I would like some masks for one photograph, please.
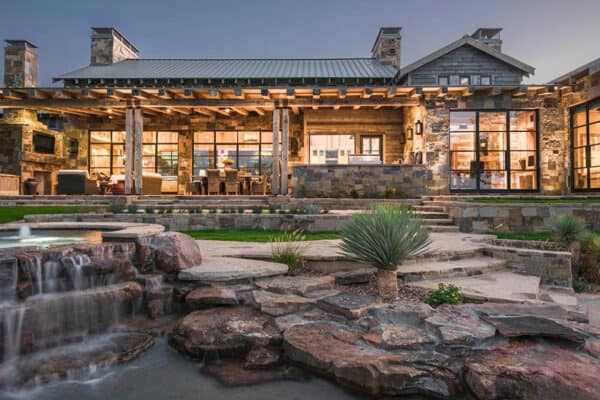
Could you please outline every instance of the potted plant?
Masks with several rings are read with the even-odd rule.
[[[397,281],[397,268],[407,257],[420,254],[426,251],[430,243],[429,234],[421,219],[407,208],[394,205],[381,205],[364,214],[355,214],[343,230],[340,248],[343,254],[355,261],[367,263],[377,268],[377,279],[379,295],[383,300],[396,299],[398,290]]]
[[[222,161],[225,169],[227,170],[231,169],[232,165],[234,164],[234,160],[230,158],[227,158]]]

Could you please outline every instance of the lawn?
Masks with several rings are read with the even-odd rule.
[[[490,204],[529,204],[527,203],[536,204],[592,204],[596,203],[600,204],[600,197],[596,198],[482,198],[470,199],[467,201],[471,203]]]
[[[0,206],[0,223],[5,223],[22,220],[25,215],[40,214],[55,214],[78,213],[92,212],[97,210],[99,207],[91,206],[18,206]]]
[[[230,241],[253,242],[269,242],[273,236],[274,236],[282,232],[278,231],[258,230],[233,230],[226,229],[222,230],[211,230],[189,231],[182,232],[196,239]],[[340,238],[340,234],[336,232],[306,232],[304,234],[307,240],[315,240],[336,239]]]
[[[507,233],[497,232],[489,232],[495,235],[500,239],[522,240],[535,241],[549,241],[553,240],[553,232],[544,231],[542,232],[528,232],[524,233],[516,232]]]

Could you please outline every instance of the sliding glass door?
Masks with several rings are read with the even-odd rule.
[[[536,191],[538,186],[537,159],[537,115],[535,111],[459,111],[450,113],[450,187],[452,191],[472,191],[491,192],[514,191]]]
[[[571,112],[571,144],[572,186],[574,191],[600,190],[600,98],[589,103],[574,108]]]

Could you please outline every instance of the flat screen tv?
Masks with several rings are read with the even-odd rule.
[[[54,154],[55,150],[55,136],[38,133],[34,133],[33,140],[33,144],[34,152],[38,153],[49,154]]]

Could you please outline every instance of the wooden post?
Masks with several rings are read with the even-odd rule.
[[[133,182],[134,153],[134,136],[133,109],[127,107],[125,115],[125,127],[126,131],[125,144],[125,194],[128,195],[132,194]]]
[[[143,179],[143,117],[141,108],[137,108],[134,110],[135,140],[135,165],[134,169],[135,177],[135,193],[138,195],[142,195]]]
[[[280,180],[279,171],[279,128],[280,110],[276,108],[273,112],[273,123],[272,127],[273,131],[272,156],[272,182],[271,186],[273,195],[279,195],[279,178]]]
[[[289,127],[289,108],[283,108],[281,117],[282,121],[282,134],[281,157],[281,194],[286,195],[288,194],[288,161]]]

